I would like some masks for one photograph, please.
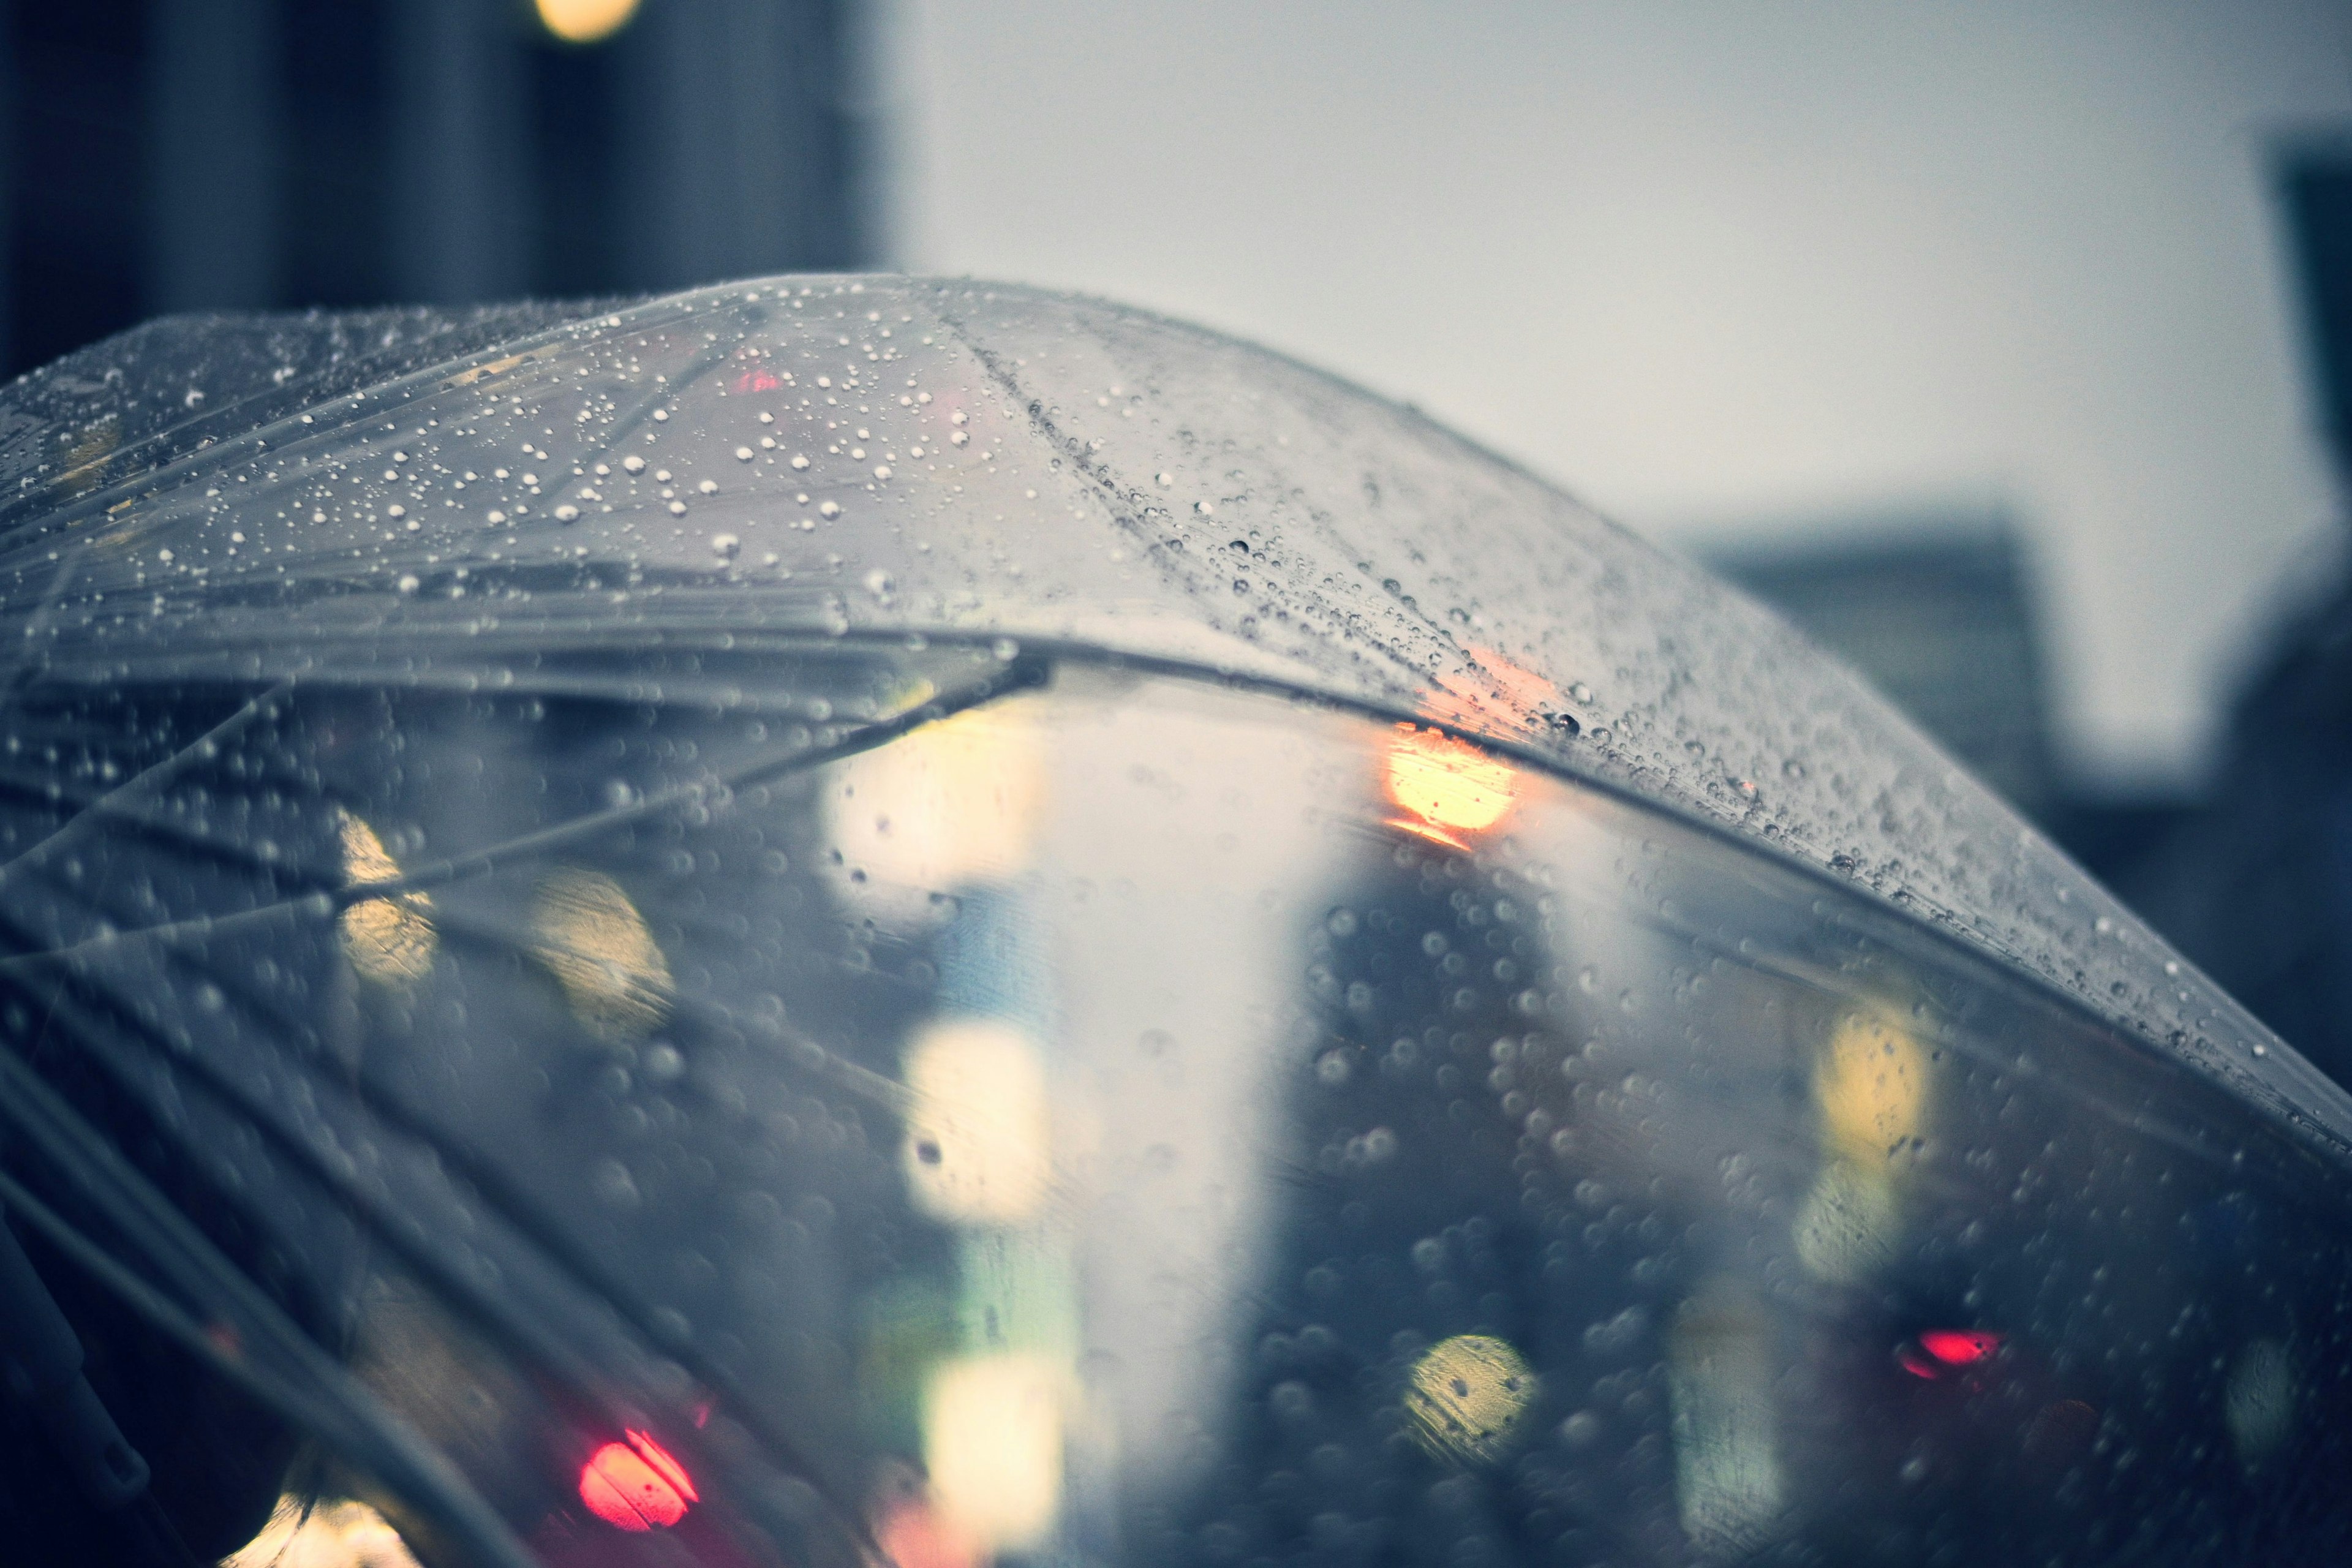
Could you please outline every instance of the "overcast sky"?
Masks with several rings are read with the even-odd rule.
[[[1671,545],[1855,510],[2011,508],[2042,564],[2065,754],[2094,780],[2141,784],[2192,773],[2279,594],[2331,558],[2336,504],[2316,439],[2265,157],[2280,134],[2352,125],[2352,7],[2274,0],[1716,3],[1471,4],[891,0],[881,58],[890,139],[892,260],[911,268],[1067,286],[1150,305],[1278,346],[1419,405]]]

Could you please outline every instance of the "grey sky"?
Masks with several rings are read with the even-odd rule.
[[[895,249],[904,265],[1074,287],[1150,305],[1272,343],[1416,403],[1670,543],[1811,513],[2007,502],[2027,526],[2045,571],[2064,744],[2077,767],[2116,782],[2189,772],[2274,597],[2331,557],[2334,500],[2311,424],[2263,154],[2275,134],[2352,121],[2352,10],[2285,0],[1912,5],[1843,3],[1461,5],[1205,0],[1144,7],[1065,0],[897,1],[882,59],[893,139]]]

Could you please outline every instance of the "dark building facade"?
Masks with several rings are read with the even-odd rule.
[[[2190,956],[2326,1072],[2352,1085],[2352,583],[2341,580],[2315,605],[2284,624],[2234,710],[2221,768],[2208,802],[2111,880]],[[2301,280],[2311,400],[2344,480],[2352,480],[2352,136],[2292,149],[2279,163],[2281,205]]]
[[[68,6],[0,4],[0,360],[12,374],[161,312],[635,293],[781,270],[848,268],[875,260],[857,16],[850,0],[646,0],[610,36],[584,45],[560,41],[525,0],[94,0]]]

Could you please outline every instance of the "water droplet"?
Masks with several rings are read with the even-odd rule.
[[[714,480],[705,479],[698,483],[697,488],[698,492],[705,495],[715,494],[719,488]]]
[[[1568,693],[1571,700],[1580,704],[1589,703],[1592,700],[1592,692],[1590,687],[1581,681],[1571,682],[1568,689]]]
[[[642,457],[631,453],[623,459],[622,466],[625,472],[634,475],[643,472],[646,465]]]
[[[508,514],[499,510],[493,509],[487,513],[487,521],[493,524],[500,524],[508,521]]]
[[[1216,509],[1211,501],[1204,500],[1195,501],[1195,511],[1203,516],[1213,515]]]
[[[810,459],[804,455],[795,455],[791,460],[791,467],[796,470],[804,470],[810,467]]]
[[[1156,482],[1162,489],[1171,488],[1174,482],[1174,476],[1170,472],[1163,470],[1156,475]]]
[[[755,455],[753,448],[748,446],[739,446],[734,451],[734,455],[739,460],[746,462],[751,461]]]
[[[665,409],[657,409],[653,412],[652,418],[656,422],[666,422],[669,416],[668,411]]]
[[[667,510],[672,516],[684,516],[688,509],[683,501],[673,500],[668,503]]]
[[[740,536],[730,532],[720,532],[710,536],[709,546],[714,553],[723,559],[732,560],[741,549]]]
[[[599,1199],[614,1208],[635,1210],[642,1202],[641,1194],[626,1167],[616,1160],[607,1159],[598,1163],[591,1174],[591,1189]]]
[[[821,515],[829,519],[838,517],[842,510],[837,502],[829,500],[820,504],[818,509]]]
[[[553,511],[553,516],[559,522],[567,523],[576,521],[580,514],[578,507],[567,503],[557,506]]]

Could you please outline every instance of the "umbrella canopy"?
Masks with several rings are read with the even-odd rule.
[[[1045,1557],[1214,1564],[1276,1557],[1859,1562],[2316,1546],[2342,1531],[2284,1456],[2321,1452],[2347,1406],[2338,1248],[2352,1105],[1855,680],[1756,606],[1415,414],[1252,347],[1116,306],[965,281],[767,279],[627,305],[163,321],[63,360],[1,394],[0,1200],[34,1243],[17,1297],[55,1291],[173,1529],[226,1552],[287,1495],[276,1531],[397,1528],[428,1560],[971,1564]],[[37,1537],[44,1514],[0,1465],[0,1525]]]
[[[1087,646],[1441,719],[1569,774],[1622,791],[1856,885],[1980,948],[2268,1105],[2298,1110],[2337,1147],[2352,1133],[2352,1106],[1872,693],[1748,600],[1612,525],[1568,495],[1405,409],[1261,350],[1125,307],[999,286],[870,278],[743,284],[607,310],[554,308],[159,321],[35,372],[0,398],[0,582],[18,672],[69,680],[207,670],[275,679],[397,663],[421,680],[509,679],[520,663],[617,639],[923,633]]]

